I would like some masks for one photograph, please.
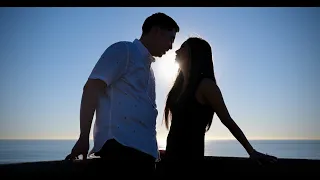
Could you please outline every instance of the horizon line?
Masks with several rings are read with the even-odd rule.
[[[75,141],[79,138],[0,138],[0,140],[75,140]],[[248,138],[248,142],[249,141],[255,140],[253,141],[260,140],[320,140],[320,138],[251,138],[253,139]],[[237,141],[237,139],[233,138],[206,138],[205,141],[212,140],[217,141],[221,141],[232,140]],[[166,140],[163,138],[159,138],[158,141],[161,140]],[[94,139],[92,138],[88,139],[91,141]]]

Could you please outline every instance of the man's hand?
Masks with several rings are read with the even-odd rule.
[[[261,153],[255,150],[250,154],[250,158],[255,161],[259,163],[260,165],[264,163],[273,163],[277,162],[277,158],[273,156]]]
[[[87,157],[89,149],[89,138],[85,137],[79,137],[79,138],[73,148],[71,152],[72,153],[68,155],[65,159],[66,160],[72,160],[79,159],[79,157],[77,156],[81,155],[83,156],[83,160],[87,159]]]

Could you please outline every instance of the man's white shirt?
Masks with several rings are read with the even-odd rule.
[[[94,138],[94,146],[91,153],[99,151],[107,140],[114,139],[123,145],[137,149],[158,159],[158,149],[156,135],[156,120],[158,113],[155,101],[156,97],[155,90],[155,80],[153,71],[151,65],[154,59],[146,48],[139,40],[135,39],[133,42],[121,41],[109,46],[102,55],[96,64],[88,79],[99,79],[104,81],[107,85],[106,92],[103,96],[99,97],[99,102],[96,111],[96,117],[93,134]]]

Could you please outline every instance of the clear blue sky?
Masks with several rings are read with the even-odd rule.
[[[231,115],[249,139],[264,138],[268,139],[307,138],[320,139],[320,101],[320,70],[320,8],[0,8],[0,42],[1,48],[0,59],[1,97],[0,104],[0,138],[30,138],[35,139],[58,138],[77,139],[79,131],[79,111],[82,89],[90,72],[104,50],[112,43],[123,40],[131,41],[140,37],[142,24],[146,17],[156,12],[164,12],[174,18],[180,25],[182,31],[176,36],[175,49],[189,36],[195,35],[204,38],[212,45],[216,77]],[[174,53],[171,52],[153,64],[157,81],[156,88],[159,116],[157,120],[159,138],[165,138],[167,133],[162,122],[164,101],[172,80],[168,74],[172,73]],[[215,116],[212,127],[206,136],[216,138],[234,138],[221,123]]]

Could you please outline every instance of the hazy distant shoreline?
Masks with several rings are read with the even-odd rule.
[[[10,163],[25,162],[47,161],[56,160],[63,160],[67,154],[69,154],[77,139],[0,139],[0,164]],[[291,139],[287,140],[272,140],[268,139],[264,140],[249,140],[254,147],[261,152],[274,155],[280,158],[309,159],[320,159],[320,140],[301,139],[295,140]],[[244,149],[238,141],[234,139],[224,140],[216,140],[208,139],[205,144],[205,155],[208,156],[242,157],[248,157],[248,155]],[[165,149],[166,142],[164,138],[158,140],[159,149]],[[93,148],[93,140],[90,140],[90,148]],[[187,143],[184,148],[187,150],[189,146]]]
[[[247,139],[250,141],[320,141],[320,139]],[[11,141],[18,140],[20,141],[25,140],[23,141],[32,140],[41,140],[48,141],[52,140],[59,141],[75,141],[78,139],[1,139],[0,137],[0,141],[6,141],[11,140],[9,141],[13,140]],[[235,139],[206,139],[206,141],[238,141]],[[165,140],[165,138],[161,138],[160,140]],[[93,141],[93,139],[90,139],[90,141]]]

